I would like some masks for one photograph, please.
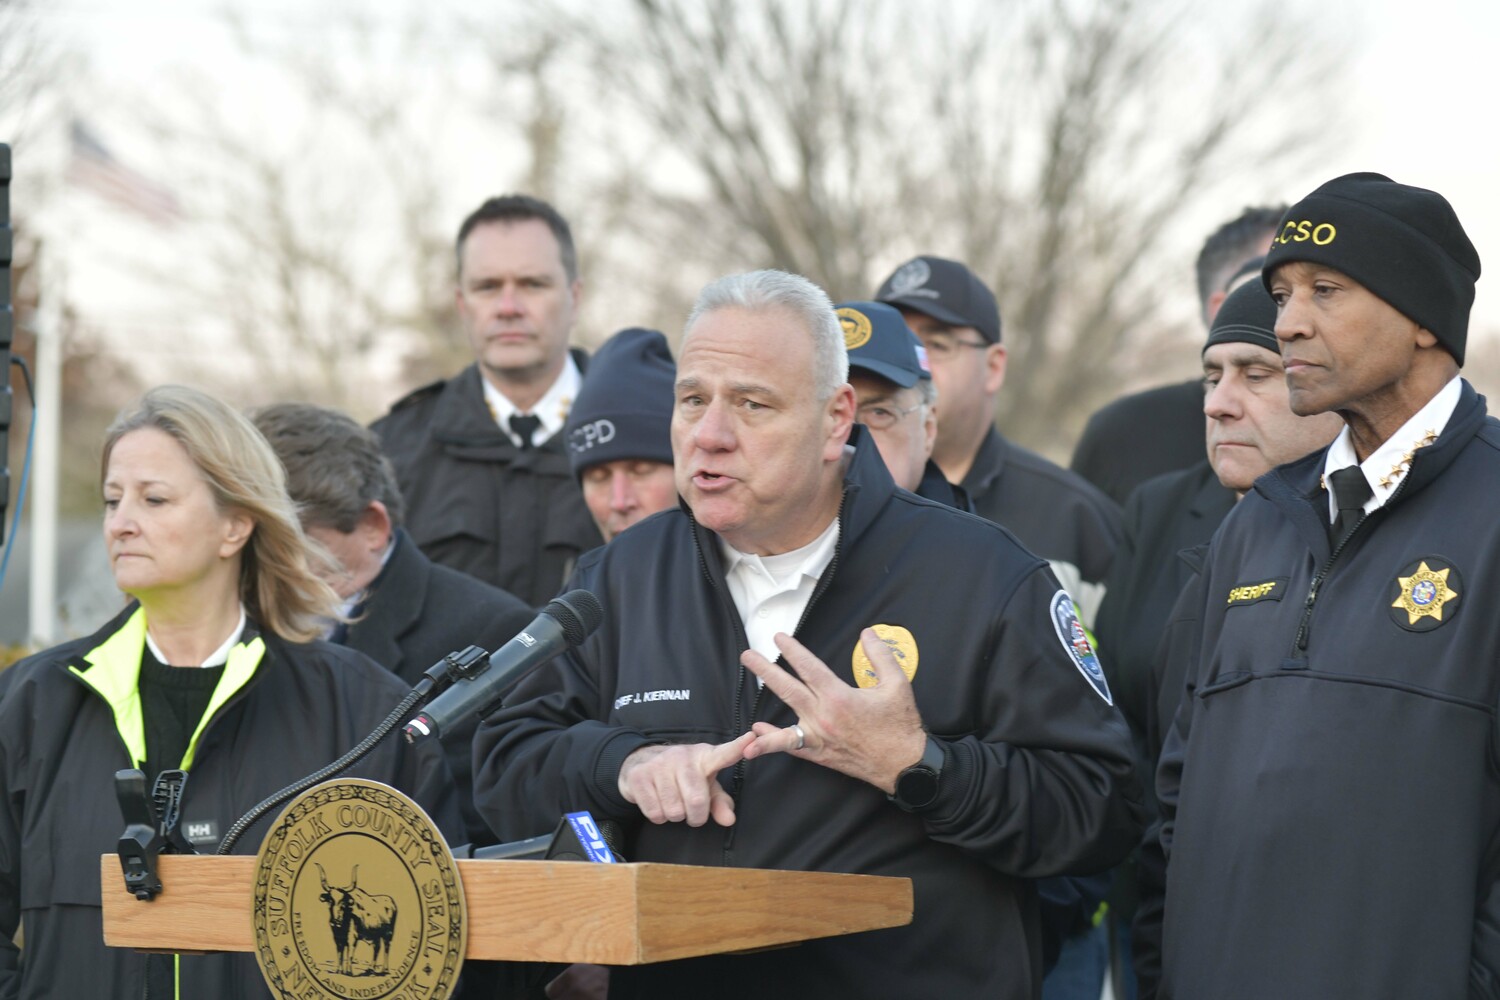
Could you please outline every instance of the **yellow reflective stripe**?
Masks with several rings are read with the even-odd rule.
[[[142,767],[146,754],[144,724],[138,686],[141,658],[146,636],[145,610],[138,608],[121,629],[83,657],[91,666],[86,672],[74,667],[68,668],[99,694],[111,708],[117,730],[125,744],[135,767]]]
[[[265,652],[265,641],[258,636],[250,642],[238,644],[230,650],[224,670],[209,702],[192,735],[180,767],[184,770],[190,770],[194,760],[200,737],[212,715],[247,683],[254,674]]]

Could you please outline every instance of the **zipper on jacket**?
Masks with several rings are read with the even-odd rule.
[[[689,511],[689,517],[695,528],[693,535],[694,543],[699,556],[700,567],[712,590],[719,595],[721,602],[728,598],[730,617],[739,649],[748,649],[748,638],[737,608],[734,604],[731,596],[724,593],[717,584],[710,569],[704,548],[699,539],[696,520]],[[743,681],[744,666],[740,665],[733,701],[733,713],[734,727],[732,731],[738,734],[742,705]],[[724,853],[724,861],[727,866],[735,827],[731,826],[728,831]],[[733,796],[738,790],[738,782],[736,778],[735,789]]]
[[[1407,474],[1385,503],[1374,511],[1364,513],[1350,532],[1331,553],[1311,582],[1290,658],[1304,660],[1310,637],[1311,621],[1321,587],[1339,557],[1353,540],[1359,535],[1367,522],[1378,513],[1387,509],[1399,499],[1412,473],[1409,465]]]
[[[829,587],[838,567],[845,524],[843,519],[848,493],[847,486],[842,493],[840,507],[837,515],[840,537],[836,539],[833,557],[821,575],[793,631],[794,637],[801,632],[813,608]],[[748,729],[758,716],[765,688],[763,684],[758,684],[749,719],[741,723],[741,699],[748,671],[741,663],[737,677],[735,705],[735,734]],[[730,790],[738,814],[747,762],[742,759],[735,764]],[[727,829],[723,849],[723,864],[730,867],[737,823]],[[736,607],[734,618],[743,648],[748,648],[748,642]]]

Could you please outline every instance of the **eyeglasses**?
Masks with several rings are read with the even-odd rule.
[[[984,349],[991,345],[982,341],[977,342],[959,339],[955,337],[933,337],[921,337],[929,359],[941,361],[949,360],[956,357],[960,352],[960,348]]]
[[[882,402],[860,406],[856,412],[856,421],[875,430],[883,430],[890,429],[903,417],[923,407],[921,402],[907,408],[901,408],[889,402]]]

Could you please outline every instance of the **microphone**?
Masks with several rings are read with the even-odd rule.
[[[533,668],[578,645],[597,629],[603,617],[603,611],[596,595],[579,588],[549,602],[526,628],[489,657],[488,664],[478,672],[455,682],[403,728],[408,743],[423,737],[441,737],[444,731],[471,716],[486,716],[500,705],[504,693],[512,683]]]

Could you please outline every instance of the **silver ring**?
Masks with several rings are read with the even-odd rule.
[[[806,744],[805,733],[800,725],[795,724],[791,727],[797,735],[797,744],[791,749],[798,751],[803,750]]]

